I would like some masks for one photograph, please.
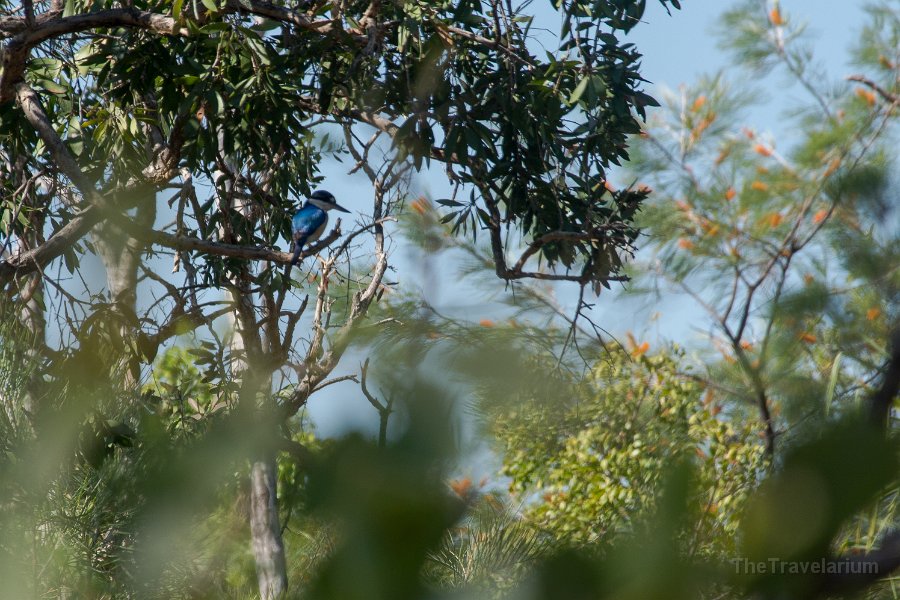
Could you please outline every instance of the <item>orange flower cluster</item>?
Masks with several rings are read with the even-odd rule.
[[[424,215],[431,207],[429,201],[424,197],[420,197],[410,203],[410,207],[416,212],[421,215]]]
[[[650,346],[648,342],[645,341],[633,350],[631,353],[634,358],[638,358],[645,354],[649,350]]]
[[[782,214],[777,212],[773,212],[765,216],[764,219],[770,228],[774,228],[781,224],[784,218]]]
[[[869,106],[874,106],[876,102],[876,98],[875,93],[871,91],[864,88],[858,87],[855,91],[856,95],[860,98],[864,100]]]
[[[777,5],[769,12],[769,17],[773,25],[780,26],[784,25],[785,21]]]

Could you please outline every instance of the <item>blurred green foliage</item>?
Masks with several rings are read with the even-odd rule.
[[[734,538],[744,501],[755,489],[766,463],[753,423],[739,415],[721,416],[722,405],[713,392],[676,369],[682,352],[634,357],[619,349],[601,360],[586,377],[568,383],[551,376],[545,387],[512,390],[491,423],[504,455],[503,474],[511,478],[510,489],[517,497],[540,499],[528,504],[527,518],[556,539],[573,544],[614,544],[622,537],[634,533],[635,522],[649,517],[656,509],[656,495],[672,464],[686,456],[695,464],[697,495],[690,500],[698,514],[696,526],[684,542],[689,554],[723,554],[734,551]],[[537,364],[534,372],[552,372],[552,365]]]

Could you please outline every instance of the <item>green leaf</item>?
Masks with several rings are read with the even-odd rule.
[[[464,206],[464,204],[460,202],[454,200],[448,199],[439,199],[435,201],[441,205],[445,206],[454,207]]]
[[[591,76],[587,76],[581,79],[581,80],[573,91],[568,101],[569,105],[575,105],[581,97],[587,88],[588,85],[591,80]]]
[[[205,98],[207,102],[207,109],[208,113],[217,115],[223,113],[225,109],[225,102],[221,94],[217,91],[210,91],[205,94]]]
[[[68,88],[67,88],[49,80],[39,80],[38,83],[43,89],[52,94],[59,95],[64,95],[69,92]]]
[[[833,400],[840,369],[840,364],[843,356],[840,351],[835,357],[833,363],[826,393],[825,404],[825,414],[829,416]]]

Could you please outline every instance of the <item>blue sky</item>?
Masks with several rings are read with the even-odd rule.
[[[719,0],[684,0],[682,11],[673,11],[669,17],[664,8],[656,2],[649,0],[644,22],[629,34],[628,40],[636,44],[644,55],[642,74],[655,85],[674,87],[681,83],[695,81],[702,73],[712,73],[729,66],[728,56],[717,47],[718,37],[713,35],[720,15],[736,2]],[[808,31],[815,42],[814,49],[818,58],[825,62],[829,75],[839,77],[850,72],[849,50],[855,40],[855,36],[864,22],[864,2],[852,0],[780,0],[781,11],[790,19],[808,24]]]

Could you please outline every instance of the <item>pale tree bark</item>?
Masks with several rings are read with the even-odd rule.
[[[260,596],[263,600],[281,598],[287,589],[286,565],[277,504],[277,467],[274,454],[253,462],[251,469],[251,493],[250,518],[252,547],[255,559]]]
[[[95,228],[92,236],[95,247],[105,267],[107,275],[107,284],[110,297],[119,310],[133,310],[136,303],[137,270],[140,260],[140,248],[136,240],[128,235],[118,226],[111,222],[103,222]]]
[[[141,264],[144,241],[131,236],[118,225],[111,221],[103,221],[94,230],[92,235],[95,247],[106,269],[108,292],[117,312],[122,318],[121,336],[126,340],[135,334],[138,328],[136,313],[137,287],[138,270]],[[156,200],[152,192],[145,192],[138,204],[133,220],[135,228],[152,229],[156,214]],[[123,389],[129,390],[139,385],[140,375],[139,362],[131,360],[126,356],[122,356],[120,366],[123,373]]]
[[[27,353],[28,359],[32,364],[28,365],[31,374],[24,390],[23,407],[27,414],[34,415],[40,409],[39,402],[42,379],[39,370],[35,368],[36,364],[41,358],[41,351],[46,345],[46,319],[44,301],[45,288],[42,275],[38,273],[29,276],[25,281],[20,298],[22,305],[19,315],[19,319],[23,326],[31,335]]]

